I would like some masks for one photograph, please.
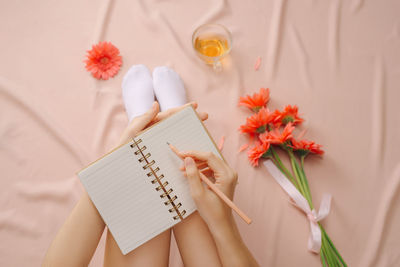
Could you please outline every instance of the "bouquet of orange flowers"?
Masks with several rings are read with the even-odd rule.
[[[301,124],[304,120],[298,115],[298,107],[289,105],[285,107],[283,111],[277,110],[271,112],[267,107],[270,98],[269,89],[260,88],[259,93],[254,93],[252,96],[240,97],[239,105],[249,108],[253,113],[239,129],[243,134],[247,134],[254,144],[247,152],[251,164],[255,167],[259,165],[260,159],[266,159],[263,163],[274,178],[288,194],[293,204],[300,209],[306,214],[310,224],[311,233],[308,245],[310,250],[316,253],[320,253],[321,260],[323,266],[348,266],[345,262],[324,229],[320,222],[329,212],[331,195],[324,195],[318,214],[314,208],[307,178],[304,169],[304,161],[307,156],[313,154],[322,156],[324,152],[319,144],[302,138],[304,131],[295,138],[293,132],[297,126]],[[291,168],[287,168],[278,155],[277,149],[283,150],[288,156]],[[242,146],[242,150],[248,148],[247,144]]]

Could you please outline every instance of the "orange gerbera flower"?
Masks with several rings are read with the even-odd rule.
[[[281,113],[279,110],[276,110],[270,114],[272,122],[275,127],[280,127],[282,125],[280,121]]]
[[[317,144],[313,141],[304,140],[298,141],[297,141],[293,138],[291,139],[292,145],[289,147],[291,147],[302,155],[306,155],[311,152],[311,153],[321,155],[325,154],[324,153],[324,152],[321,148],[322,146],[318,144]]]
[[[87,51],[87,58],[85,61],[86,65],[86,69],[91,72],[93,77],[100,79],[106,80],[116,75],[119,70],[122,63],[122,58],[119,54],[119,50],[110,42],[100,42],[97,44],[92,46],[92,49]]]
[[[259,161],[261,157],[267,153],[270,147],[270,143],[261,143],[251,148],[248,152],[247,151],[249,160],[252,166],[258,166]]]
[[[294,124],[292,125],[296,125],[301,123],[305,120],[298,116],[298,108],[296,105],[292,106],[291,105],[287,105],[284,109],[284,111],[282,112],[277,111],[274,121],[274,124],[278,126],[287,124],[290,122]]]
[[[259,111],[258,113],[254,114],[246,119],[246,124],[240,126],[240,131],[243,133],[247,133],[251,135],[258,133],[262,133],[266,131],[268,123],[272,122],[272,117],[271,117],[268,109],[264,107],[262,107]]]
[[[291,122],[289,122],[285,127],[281,133],[280,128],[276,128],[271,131],[267,132],[264,133],[259,136],[259,138],[263,143],[280,144],[281,144],[292,138],[292,133],[295,128]]]
[[[259,93],[254,93],[253,96],[247,95],[244,97],[240,97],[238,105],[242,105],[247,107],[253,111],[258,112],[262,107],[266,107],[266,105],[268,102],[270,98],[270,93],[268,88],[260,88]]]

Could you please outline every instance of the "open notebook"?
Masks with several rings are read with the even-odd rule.
[[[128,253],[147,241],[175,225],[196,210],[195,204],[191,197],[187,181],[179,169],[183,162],[170,150],[167,142],[172,144],[180,150],[190,150],[211,151],[222,158],[214,142],[193,108],[190,106],[147,129],[138,135],[130,142],[117,148],[78,173],[81,181],[124,255]]]

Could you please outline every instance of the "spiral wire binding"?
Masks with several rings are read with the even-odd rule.
[[[182,206],[181,202],[175,205],[175,201],[178,197],[175,195],[172,196],[173,189],[171,188],[167,189],[168,181],[160,181],[164,178],[163,174],[158,175],[157,172],[160,171],[160,167],[154,167],[155,161],[150,159],[151,153],[143,152],[148,148],[145,146],[140,147],[139,145],[142,141],[142,139],[134,140],[136,139],[132,138],[133,142],[129,147],[138,149],[133,153],[141,158],[138,159],[139,163],[145,164],[141,167],[145,170],[147,169],[151,170],[146,175],[153,178],[151,181],[152,184],[157,184],[156,191],[161,191],[160,198],[168,198],[163,204],[167,206],[170,205],[173,207],[168,210],[171,213],[176,212],[177,215],[172,218],[177,221],[178,219],[183,220],[183,215],[187,214],[185,209],[181,211],[178,209]]]

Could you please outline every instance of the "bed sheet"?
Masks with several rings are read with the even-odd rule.
[[[349,266],[400,266],[400,230],[400,159],[399,155],[400,137],[400,2],[395,0],[351,0],[303,1],[285,0],[229,1],[225,0],[181,1],[115,1],[109,0],[93,1],[1,1],[0,5],[0,232],[0,266],[39,266],[47,248],[83,190],[75,174],[79,169],[111,149],[115,144],[127,121],[121,97],[120,85],[124,74],[132,64],[145,64],[151,69],[162,64],[174,68],[182,77],[190,100],[198,101],[200,109],[209,113],[208,128],[216,141],[225,136],[224,154],[229,164],[239,172],[239,181],[234,201],[254,220],[249,227],[236,217],[244,240],[262,266],[321,266],[319,257],[307,251],[309,227],[305,216],[290,204],[287,197],[263,167],[257,169],[250,167],[245,153],[238,153],[238,149],[247,139],[236,131],[249,112],[236,106],[239,96],[256,92],[261,86],[271,89],[271,107],[280,108],[287,104],[297,104],[306,120],[307,137],[323,145],[326,153],[322,159],[315,157],[307,160],[306,167],[315,203],[319,203],[323,193],[328,192],[333,195],[332,211],[323,223]],[[223,63],[223,72],[216,73],[197,58],[191,47],[191,34],[197,26],[208,22],[226,25],[233,34],[233,48],[230,55]],[[119,48],[123,57],[123,66],[116,77],[107,81],[94,80],[84,68],[85,51],[94,43],[109,40]],[[90,266],[101,266],[104,243],[103,239]],[[178,251],[173,244],[170,266],[182,266]],[[254,71],[254,65],[258,56],[262,59],[260,70]]]

